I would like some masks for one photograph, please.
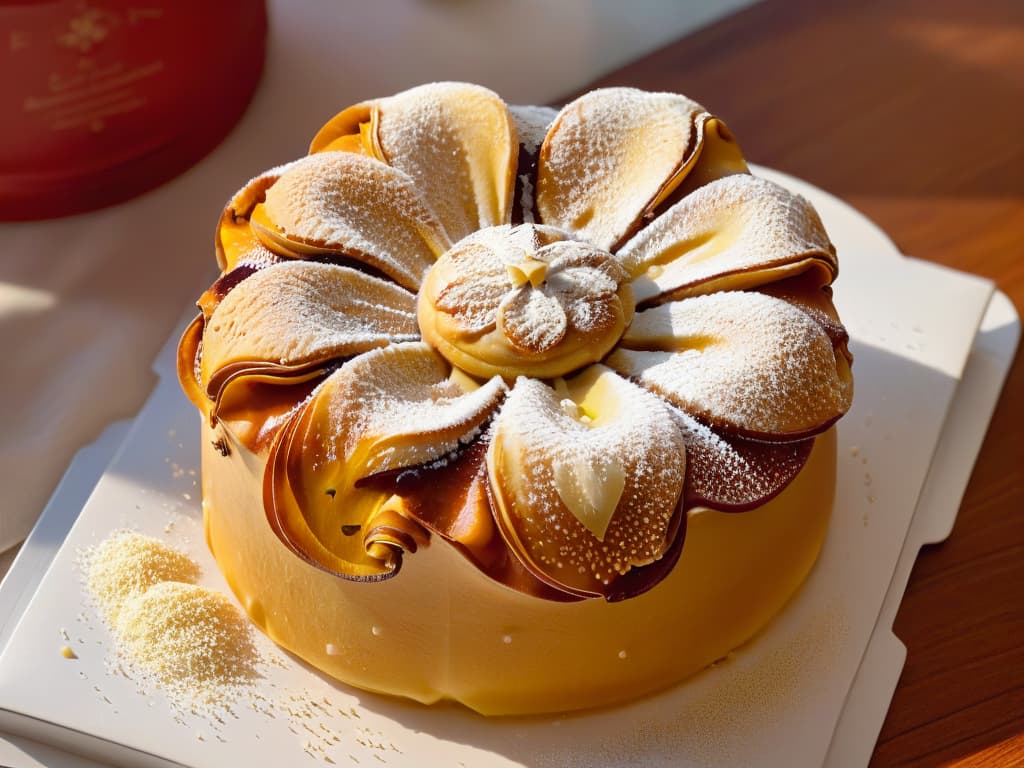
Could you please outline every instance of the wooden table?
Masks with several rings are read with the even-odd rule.
[[[799,176],[843,198],[878,223],[905,253],[994,279],[1020,311],[1024,311],[1024,3],[1017,0],[768,0],[677,42],[592,85],[626,85],[683,92],[725,118],[751,160]],[[871,762],[873,766],[1023,766],[1024,760],[1024,458],[1024,367],[1019,356],[1011,370],[949,541],[922,551],[895,624],[896,635],[908,646],[908,660]]]

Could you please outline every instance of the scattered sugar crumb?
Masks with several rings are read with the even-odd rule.
[[[200,702],[221,702],[232,696],[234,687],[249,685],[259,677],[258,669],[259,655],[253,641],[251,625],[232,602],[223,594],[202,586],[165,580],[127,601],[120,611],[115,628],[122,651],[130,663],[153,677],[163,689],[182,699],[194,698]]]
[[[168,581],[192,583],[198,578],[200,570],[197,564],[182,552],[154,538],[130,531],[120,531],[113,534],[96,547],[86,552],[83,557],[85,585],[107,623],[112,627],[116,624],[122,607],[131,599],[143,593],[157,583]]]

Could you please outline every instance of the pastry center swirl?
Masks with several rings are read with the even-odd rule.
[[[626,271],[611,254],[551,227],[528,224],[513,227],[506,225],[479,230],[454,245],[430,269],[418,297],[418,319],[422,337],[455,366],[474,376],[514,378],[521,375],[542,378],[561,377],[603,358],[616,345],[633,316],[634,304]]]

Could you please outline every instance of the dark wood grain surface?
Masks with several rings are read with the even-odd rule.
[[[727,120],[750,159],[801,177],[839,196],[877,222],[905,253],[993,279],[1020,311],[1024,310],[1024,2],[1011,0],[768,0],[677,42],[595,83],[684,92]],[[871,766],[1024,766],[1024,366],[1019,355],[1010,373],[949,540],[921,552],[895,624],[895,633],[908,647],[908,659],[874,754]]]

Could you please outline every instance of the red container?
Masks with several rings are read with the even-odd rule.
[[[54,217],[102,207],[136,195],[181,173],[217,145],[241,117],[259,80],[265,55],[267,19],[263,0],[25,0],[0,2],[0,220],[23,220]]]

